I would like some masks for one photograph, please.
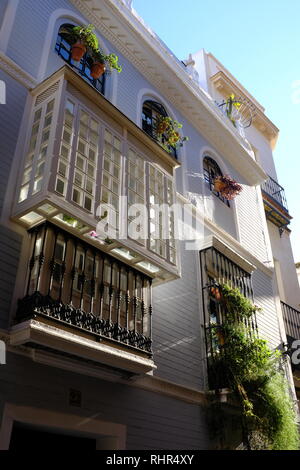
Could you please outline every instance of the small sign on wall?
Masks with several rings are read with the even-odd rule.
[[[81,407],[82,401],[82,396],[81,391],[73,389],[70,389],[69,392],[69,405],[72,406]]]

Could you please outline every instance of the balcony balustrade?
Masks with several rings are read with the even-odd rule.
[[[285,194],[284,188],[280,185],[273,178],[269,177],[261,186],[264,203],[264,206],[267,218],[280,228],[286,227],[290,222],[292,218],[289,213],[286,199]]]
[[[265,181],[262,185],[262,191],[268,195],[270,197],[278,204],[287,212],[288,212],[288,208],[286,199],[285,194],[284,188],[277,183],[273,178],[269,177],[267,181]]]
[[[283,318],[287,335],[290,340],[300,339],[300,311],[283,302],[281,302],[282,311],[283,315]]]
[[[124,347],[151,357],[151,317],[152,313],[151,298],[151,290],[152,280],[145,275],[95,248],[53,225],[47,222],[30,230],[31,244],[31,256],[28,262],[28,277],[25,297],[19,300],[16,318],[16,324],[31,319],[53,323],[64,329],[69,329],[79,335],[87,336],[94,340]]]

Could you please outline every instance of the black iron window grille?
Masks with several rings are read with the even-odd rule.
[[[105,253],[99,250],[50,223],[45,223],[30,230],[32,248],[28,268],[28,276],[25,297],[19,301],[16,318],[17,322],[34,317],[47,317],[62,324],[92,335],[98,340],[104,339],[112,342],[116,342],[152,356],[151,325],[152,314],[151,297],[151,278]]]
[[[221,176],[223,175],[217,163],[210,157],[206,156],[203,160],[203,171],[204,179],[205,183],[209,186],[210,191],[219,199],[225,204],[229,207],[230,207],[230,205],[229,201],[222,196],[220,192],[216,191],[214,188],[214,180],[217,176]]]
[[[105,91],[105,86],[106,76],[105,72],[99,79],[94,79],[91,75],[92,58],[90,57],[88,53],[85,53],[82,59],[78,62],[73,60],[71,54],[71,50],[72,44],[68,38],[66,31],[70,30],[75,26],[71,24],[63,24],[60,28],[58,34],[55,47],[55,50],[59,56],[75,70],[87,81],[102,94],[104,95]]]
[[[157,133],[157,120],[159,116],[167,117],[168,115],[164,107],[160,103],[150,100],[144,101],[142,112],[142,129],[150,136],[159,143],[165,144],[164,137]],[[177,153],[176,148],[172,146],[168,146],[169,151],[171,155],[175,158],[177,158]]]
[[[226,358],[226,354],[230,353],[228,347],[225,343],[223,331],[223,326],[233,321],[230,314],[230,319],[222,298],[221,285],[226,284],[233,288],[236,288],[247,298],[253,301],[253,291],[251,275],[236,264],[215,248],[211,247],[200,252],[200,264],[202,288],[202,297],[206,348],[206,352],[208,375],[208,384],[210,389],[219,389],[228,387],[227,378],[223,375],[220,358]],[[234,322],[240,322],[244,324],[251,335],[257,335],[257,324],[255,315],[250,319],[239,318],[237,314]]]

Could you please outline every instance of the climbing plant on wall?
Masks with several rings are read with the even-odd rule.
[[[293,401],[290,394],[288,383],[282,370],[282,357],[280,353],[270,350],[265,340],[259,338],[253,327],[253,317],[258,309],[252,302],[243,296],[238,289],[233,289],[228,285],[224,284],[219,286],[220,292],[220,302],[225,313],[225,319],[222,324],[218,326],[218,339],[222,338],[219,355],[215,359],[215,367],[225,375],[228,386],[240,403],[246,432],[247,448],[254,449],[290,450],[299,449],[299,438]]]

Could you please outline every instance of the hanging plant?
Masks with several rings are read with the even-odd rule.
[[[90,54],[93,62],[91,66],[91,75],[94,79],[98,79],[103,73],[109,71],[109,72],[113,69],[120,73],[122,71],[122,67],[118,63],[118,56],[112,53],[107,55],[99,48],[96,50],[92,50]]]
[[[242,295],[238,289],[233,289],[227,285],[221,285],[223,307],[226,317],[218,333],[219,342],[222,354],[215,356],[213,367],[216,372],[226,377],[227,384],[240,403],[247,439],[247,448],[252,449],[293,450],[299,449],[299,438],[293,402],[289,392],[289,387],[281,368],[281,353],[270,351],[266,341],[259,338],[251,325],[253,321],[253,316],[259,309]]]
[[[92,58],[91,71],[91,76],[96,79],[100,77],[107,69],[110,70],[114,69],[121,73],[122,68],[118,63],[118,56],[112,53],[107,55],[99,48],[99,41],[94,31],[95,27],[91,24],[84,26],[76,26],[70,29],[69,28],[61,31],[64,34],[72,44],[71,51],[71,56],[73,60],[79,61],[87,51],[87,54]]]
[[[162,145],[164,149],[170,153],[170,147],[176,148],[182,146],[185,141],[188,141],[188,137],[182,137],[178,131],[183,125],[167,116],[161,116],[163,115],[157,117],[155,127],[156,134],[160,144]]]
[[[95,28],[92,24],[85,26],[75,26],[71,28],[62,29],[60,32],[64,34],[68,39],[72,45],[71,48],[71,55],[72,59],[76,61],[80,61],[84,54],[86,53],[87,49],[93,50],[97,50],[99,47],[98,43],[98,39],[95,33],[93,32]]]
[[[236,127],[236,123],[237,119],[236,118],[238,114],[238,112],[242,104],[242,103],[235,99],[235,95],[233,94],[232,94],[227,98],[226,103],[226,114],[227,116],[235,127]]]
[[[228,175],[220,175],[215,178],[213,182],[214,186],[214,190],[220,193],[224,198],[228,200],[232,200],[238,195],[239,195],[242,190],[243,189],[241,185],[239,184],[232,178]]]

